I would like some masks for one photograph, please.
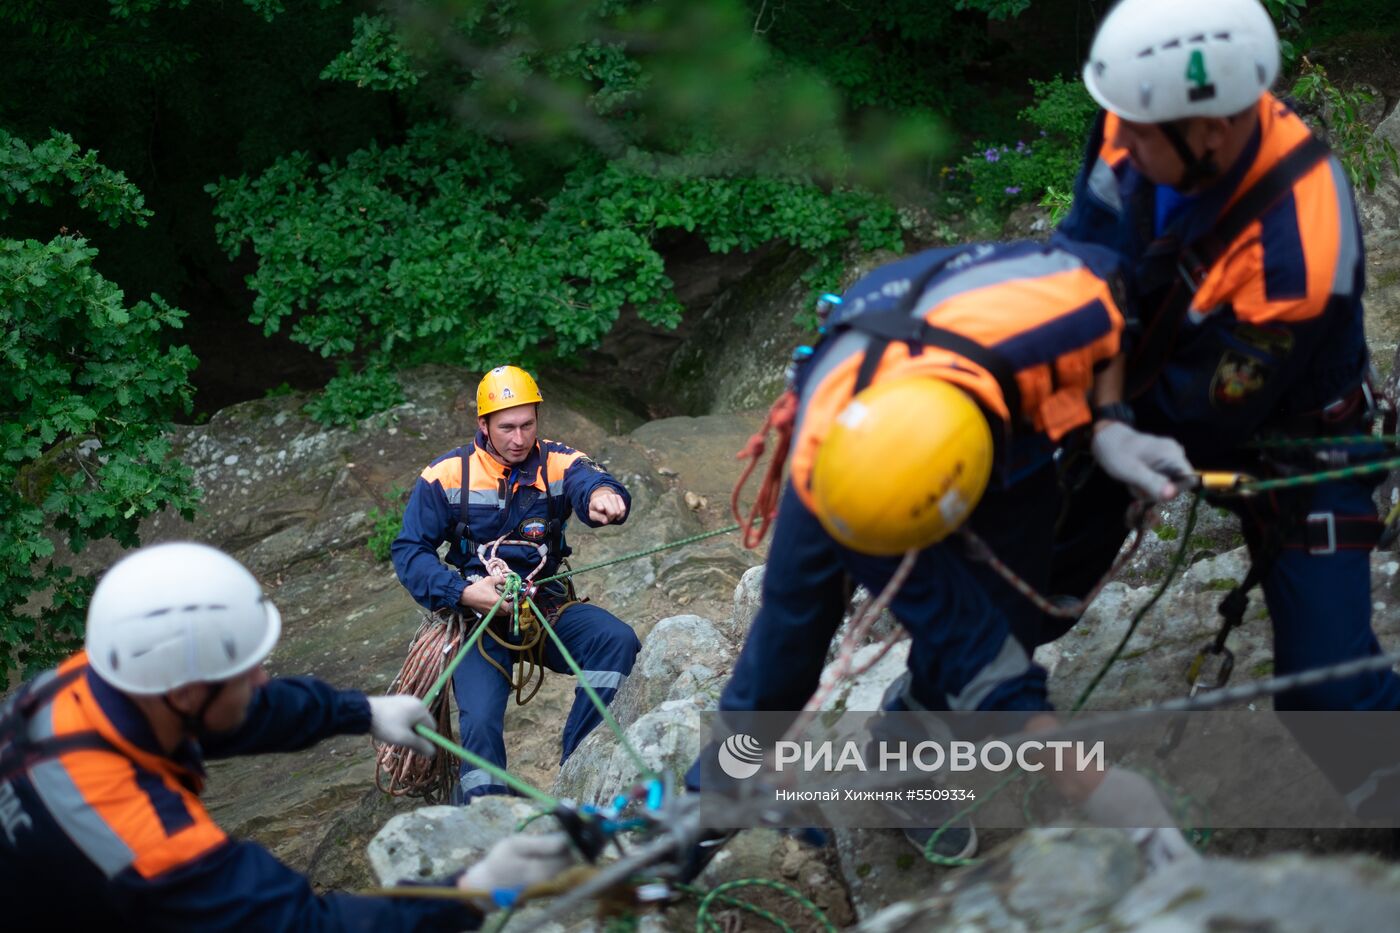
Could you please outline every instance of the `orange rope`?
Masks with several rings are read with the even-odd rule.
[[[380,791],[395,796],[423,797],[430,803],[447,802],[456,780],[455,762],[450,756],[439,753],[431,759],[400,746],[373,743],[376,750],[376,785]],[[454,612],[425,616],[415,635],[405,662],[390,688],[389,694],[407,693],[423,699],[461,646],[465,631],[460,614]],[[453,736],[448,690],[443,689],[429,707],[439,734],[449,738]]]
[[[787,390],[774,401],[762,427],[749,440],[736,459],[749,461],[744,468],[731,496],[731,509],[735,519],[743,530],[743,546],[750,549],[757,547],[763,540],[778,510],[783,470],[790,447],[799,400],[793,390]],[[776,431],[776,442],[772,456],[747,521],[741,513],[740,494],[764,454],[769,430]]]

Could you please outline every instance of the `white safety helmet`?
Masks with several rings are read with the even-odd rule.
[[[1226,117],[1247,109],[1276,79],[1280,66],[1279,42],[1272,20],[1258,0],[1122,0],[1107,15],[1096,34],[1083,74],[1087,90],[1101,107],[1125,119],[1142,123],[1160,123],[1192,117]]]
[[[280,636],[281,616],[251,573],[234,558],[202,543],[179,542],[145,547],[118,561],[98,583],[88,609],[85,644],[90,665],[104,680],[133,695],[160,695],[184,684],[223,681],[253,669],[268,657]]]

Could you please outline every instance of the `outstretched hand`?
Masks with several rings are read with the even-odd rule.
[[[601,525],[611,524],[619,522],[627,516],[627,504],[621,495],[614,489],[608,486],[601,486],[592,493],[589,503],[589,518],[595,523]]]

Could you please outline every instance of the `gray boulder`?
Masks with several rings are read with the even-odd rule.
[[[419,882],[444,878],[475,862],[499,840],[513,834],[518,823],[532,815],[539,807],[519,798],[495,796],[480,799],[468,807],[444,806],[425,807],[390,819],[370,842],[367,849],[370,866],[381,885],[392,885],[405,881]],[[529,825],[525,832],[539,833],[555,827],[541,819]]]
[[[647,636],[630,674],[611,705],[612,714],[624,729],[668,699],[683,699],[703,689],[718,678],[731,662],[734,649],[711,621],[697,615],[679,615],[660,620]],[[687,683],[677,692],[678,683],[684,673]]]

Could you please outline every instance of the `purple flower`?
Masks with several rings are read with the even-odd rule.
[[[1040,136],[1043,138],[1048,136],[1048,132],[1044,129],[1040,130]]]
[[[1000,157],[1000,152],[994,147],[987,149],[984,153],[985,162],[993,163],[999,161]]]
[[[1004,188],[1004,193],[1009,196],[1012,196],[1020,194],[1022,189],[1018,186],[1009,186]]]
[[[1018,139],[1016,146],[1016,152],[1021,153],[1026,152],[1028,148],[1024,141]]]

